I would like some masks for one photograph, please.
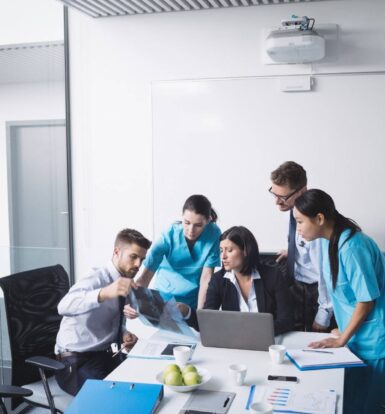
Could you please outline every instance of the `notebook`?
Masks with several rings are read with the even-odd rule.
[[[286,354],[298,369],[302,371],[309,370],[355,367],[363,367],[367,365],[351,352],[348,347],[342,347],[340,348],[332,348],[312,349],[308,348],[287,350]]]
[[[202,345],[209,347],[214,347],[263,351],[268,351],[269,346],[275,343],[274,336],[274,326],[272,314],[266,313],[213,310],[203,309],[198,309],[197,315]]]
[[[134,413],[147,414],[154,414],[156,411],[163,397],[163,385],[159,384],[150,384],[123,382],[117,382],[101,380],[92,380],[88,379],[84,384],[64,414],[83,414],[87,413],[98,414],[130,414]]]

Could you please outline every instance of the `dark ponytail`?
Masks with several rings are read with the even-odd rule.
[[[215,223],[218,218],[217,214],[212,207],[210,202],[205,196],[201,195],[191,195],[185,202],[183,206],[182,213],[186,210],[192,211],[197,214],[203,215],[207,220],[210,220]]]
[[[350,229],[350,232],[348,236],[345,240],[343,244],[347,242],[356,232],[361,231],[361,228],[352,220],[343,216],[335,209],[334,228],[330,240],[328,254],[329,252],[329,258],[331,271],[332,275],[333,287],[335,290],[339,268],[338,251],[338,245],[341,234],[345,229]]]
[[[320,213],[324,215],[326,221],[333,221],[333,231],[330,239],[328,252],[331,272],[333,289],[336,287],[339,269],[338,248],[339,239],[344,230],[349,229],[350,232],[344,243],[350,239],[356,233],[362,229],[352,220],[343,216],[337,211],[333,199],[328,194],[321,190],[315,189],[311,189],[302,194],[295,202],[295,206],[298,211],[308,217],[315,218]]]

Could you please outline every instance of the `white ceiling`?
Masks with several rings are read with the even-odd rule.
[[[315,1],[325,1],[323,0],[58,0],[66,5],[76,9],[94,18],[127,15],[131,15],[147,13],[182,11],[187,11],[245,6],[269,5],[291,3],[297,3]]]
[[[54,41],[56,42],[33,43],[5,45],[0,45],[0,84],[13,83],[33,82],[54,81],[64,80],[64,45],[63,41]]]

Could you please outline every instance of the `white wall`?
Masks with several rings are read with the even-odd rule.
[[[385,71],[385,3],[381,0],[340,0],[335,1],[240,8],[93,19],[74,11],[70,13],[71,91],[75,231],[76,277],[81,277],[89,266],[101,264],[110,257],[113,238],[118,230],[126,226],[136,228],[152,238],[152,153],[151,82],[162,80],[236,77],[282,74],[375,71]],[[289,17],[293,14],[316,17],[316,24],[336,23],[340,26],[339,57],[337,62],[309,65],[264,66],[261,61],[262,36],[264,29],[277,26],[281,19]],[[179,205],[185,200],[175,200]],[[349,112],[349,101],[345,108]],[[364,112],[361,123],[365,123]]]
[[[0,201],[0,276],[6,275],[10,273],[9,233],[8,200],[7,163],[6,138],[6,122],[11,121],[20,121],[61,119],[65,119],[64,82],[57,82],[47,83],[4,84],[0,84]]]
[[[55,0],[1,0],[0,27],[0,45],[53,41],[63,39],[63,9],[62,4]]]

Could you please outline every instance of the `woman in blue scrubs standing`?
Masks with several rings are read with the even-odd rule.
[[[351,368],[345,370],[344,405],[344,413],[374,414],[383,412],[381,406],[385,398],[385,258],[377,245],[371,238],[364,234],[356,223],[338,213],[331,197],[321,190],[311,189],[296,200],[294,213],[297,223],[297,232],[307,240],[322,238],[323,262],[323,276],[333,303],[333,307],[339,330],[337,338],[329,338],[309,344],[312,348],[329,348],[347,346],[368,365],[363,368]]]
[[[217,215],[213,209],[209,200],[204,195],[192,195],[185,201],[182,211],[182,222],[173,223],[161,236],[153,246],[143,264],[144,270],[137,283],[142,286],[147,287],[155,273],[155,289],[173,295],[178,302],[182,302],[194,308],[203,307],[206,295],[207,288],[215,267],[220,266],[219,240],[221,232],[216,223]],[[135,316],[131,313],[130,317]]]

